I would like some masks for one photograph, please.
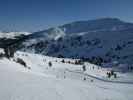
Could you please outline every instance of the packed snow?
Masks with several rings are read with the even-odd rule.
[[[0,60],[0,100],[132,100],[133,98],[133,84],[123,83],[116,83],[103,81],[93,77],[87,76],[88,75],[92,75],[97,77],[100,76],[105,76],[104,73],[108,70],[99,68],[97,68],[101,66],[92,65],[94,64],[85,63],[86,67],[87,65],[87,69],[84,73],[81,65],[76,65],[72,63],[63,63],[61,58],[57,58],[44,56],[40,55],[21,52],[16,52],[15,57],[10,59],[2,58]],[[19,58],[23,59],[26,63],[27,67],[15,62],[17,58]],[[65,59],[64,58],[65,62],[71,61],[69,62],[73,62],[76,60],[70,59]],[[49,66],[49,62],[53,63],[51,64],[53,65]],[[95,67],[94,69],[92,68]],[[98,77],[101,78],[103,77]]]

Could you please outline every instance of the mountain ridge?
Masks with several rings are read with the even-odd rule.
[[[22,51],[26,51],[34,53],[37,53],[45,55],[58,57],[75,58],[86,58],[92,61],[93,60],[99,60],[99,59],[105,62],[112,62],[117,61],[121,63],[132,63],[133,57],[133,29],[133,24],[128,22],[121,21],[120,19],[114,18],[103,18],[101,19],[91,20],[87,21],[83,21],[73,22],[69,24],[65,24],[54,28],[51,28],[33,33],[29,35],[22,41],[21,48]]]

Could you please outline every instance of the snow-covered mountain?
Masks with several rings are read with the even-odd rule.
[[[12,35],[6,35],[0,34],[2,38],[0,38],[0,100],[57,100],[133,100],[133,67],[132,63],[133,57],[133,24],[124,22],[118,19],[112,18],[103,18],[105,19],[100,19],[88,21],[81,21],[75,22],[52,28],[46,30],[33,33],[32,34],[18,35],[18,33],[12,33]],[[6,50],[8,50],[9,55],[12,51],[16,51],[14,57],[6,58]],[[95,63],[100,62],[104,63],[102,67],[98,65],[89,63],[88,61]],[[27,52],[17,51],[20,47],[22,51],[29,51]],[[111,67],[110,69],[109,64],[115,64]],[[78,59],[76,58],[81,58],[85,61]],[[33,54],[37,52],[39,54]],[[76,59],[71,59],[75,57]],[[67,58],[60,58],[65,57]]]
[[[21,44],[27,36],[31,34],[32,33],[26,32],[0,32],[0,48],[4,48],[9,47],[9,46],[14,45],[13,48],[17,50],[19,49],[20,46],[21,48]]]
[[[0,38],[5,38],[9,39],[21,36],[22,35],[28,35],[32,33],[26,32],[0,32]]]
[[[92,20],[86,21],[80,21],[74,22],[53,28],[48,29],[43,31],[36,32],[28,36],[27,41],[23,42],[23,46],[22,50],[41,54],[46,55],[59,57],[76,58],[86,58],[90,60],[95,59],[101,59],[105,62],[109,62],[118,61],[122,63],[132,63],[133,57],[133,24],[131,23],[125,22],[120,20],[116,18],[103,18],[101,19]]]

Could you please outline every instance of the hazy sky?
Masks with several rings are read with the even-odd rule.
[[[119,18],[125,21],[133,22],[133,0],[0,0],[0,30],[17,31],[36,31],[44,29],[66,23],[73,21],[82,20],[88,20],[97,18],[108,17],[114,17]]]

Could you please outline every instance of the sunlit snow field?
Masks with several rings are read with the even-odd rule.
[[[98,66],[92,65],[93,64],[86,63],[87,69],[84,73],[82,70],[82,65],[77,65],[65,63],[61,63],[62,59],[44,56],[39,55],[20,52],[15,53],[15,57],[9,60],[5,58],[0,59],[0,100],[132,100],[133,98],[133,84],[129,83],[133,81],[132,75],[119,73],[117,74],[122,78],[114,79],[108,79],[105,74],[107,70],[102,68],[98,69]],[[18,59],[16,58],[20,58],[24,60],[30,69],[26,68],[23,66],[13,61],[13,59]],[[52,66],[50,67],[49,68],[48,61],[52,62]],[[65,59],[65,61],[74,61],[71,59]],[[101,79],[108,80],[112,81],[111,82],[100,80]],[[119,83],[120,82],[127,82],[125,83]],[[95,77],[87,76],[91,75]],[[94,66],[94,70],[92,67]],[[83,79],[85,78],[86,80]]]

